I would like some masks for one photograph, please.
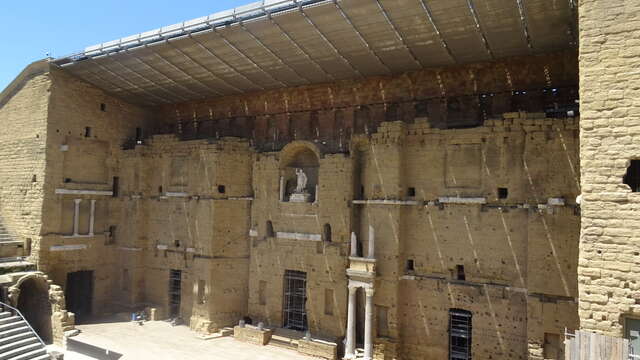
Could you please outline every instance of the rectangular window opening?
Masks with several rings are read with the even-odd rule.
[[[84,137],[91,137],[91,133],[92,131],[91,127],[85,127]]]
[[[411,272],[415,271],[415,267],[414,260],[412,259],[408,259],[406,263],[406,270],[407,272]]]
[[[105,103],[101,103],[100,105],[100,109],[102,112],[106,112],[106,105]]]
[[[409,197],[415,197],[416,195],[416,191],[415,187],[409,187],[407,193]]]
[[[112,197],[118,197],[119,193],[119,177],[113,177],[112,192]]]
[[[498,199],[506,199],[508,196],[508,189],[506,188],[498,188],[498,192],[497,190],[498,195]]]
[[[465,281],[466,279],[465,271],[464,269],[464,265],[456,265],[456,279],[458,280]]]

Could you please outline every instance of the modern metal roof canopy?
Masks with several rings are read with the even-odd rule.
[[[576,45],[576,0],[269,0],[265,0],[223,12],[90,47],[79,53],[55,59],[51,62],[108,92],[132,102],[147,105],[173,103],[246,92],[414,70],[427,67],[486,61],[511,56],[557,51]]]

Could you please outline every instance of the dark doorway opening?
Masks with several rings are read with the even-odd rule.
[[[31,326],[45,343],[50,344],[52,341],[52,333],[51,318],[52,312],[48,292],[48,284],[44,279],[30,278],[20,284],[20,292],[17,307]]]
[[[79,271],[77,272],[72,272],[67,274],[66,289],[65,294],[67,309],[75,314],[76,322],[81,323],[86,321],[92,312],[93,282],[93,271]]]
[[[283,322],[283,327],[289,329],[301,331],[307,330],[306,298],[306,273],[300,271],[286,270],[284,277]]]
[[[175,270],[171,269],[169,277],[169,314],[170,318],[176,318],[180,316],[181,294],[181,270]]]

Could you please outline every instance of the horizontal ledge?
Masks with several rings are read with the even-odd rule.
[[[354,204],[371,205],[408,205],[412,206],[419,205],[419,202],[414,200],[352,200],[353,205]]]
[[[85,244],[78,244],[74,245],[55,245],[50,247],[49,250],[52,251],[68,251],[83,250],[88,248],[89,247]]]
[[[276,232],[276,238],[283,239],[301,240],[312,241],[321,241],[323,237],[319,234],[297,233],[283,232]]]
[[[59,194],[63,195],[67,194],[80,195],[92,195],[109,196],[113,196],[113,191],[95,190],[70,189],[59,188],[55,190],[55,194]]]
[[[62,238],[90,238],[100,236],[104,234],[75,234],[73,235],[62,235]]]
[[[448,204],[486,204],[487,201],[485,197],[439,197],[438,200],[439,203]]]
[[[119,247],[116,249],[120,250],[125,251],[142,251],[142,248],[136,247]]]
[[[166,192],[165,191],[164,196],[169,197],[187,197],[189,196],[188,193],[184,192]]]
[[[359,257],[350,256],[349,259],[351,261],[357,261],[371,263],[376,263],[376,259],[375,258],[371,258]]]

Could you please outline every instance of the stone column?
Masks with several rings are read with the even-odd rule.
[[[355,232],[352,232],[351,235],[350,247],[351,246],[350,252],[350,256],[352,257],[356,257],[358,256],[357,251],[357,238]]]
[[[347,326],[346,335],[345,354],[344,359],[355,359],[355,342],[356,302],[356,295],[357,287],[353,286],[349,286],[348,289],[349,294],[348,311]]]
[[[284,201],[285,190],[285,186],[284,177],[282,176],[280,177],[279,188],[279,201],[282,202]]]
[[[94,230],[95,212],[95,208],[96,200],[90,200],[91,202],[90,209],[90,213],[89,232],[89,236],[93,236],[94,234]]]
[[[375,257],[375,233],[374,229],[372,225],[370,225],[369,228],[369,239],[368,254],[368,258],[370,259],[374,259]]]
[[[73,230],[73,234],[74,236],[78,236],[79,226],[79,218],[80,204],[82,200],[83,199],[74,199],[74,217]]]
[[[364,345],[364,360],[373,360],[373,343],[372,338],[373,324],[373,300],[374,288],[365,288],[366,295],[365,316]]]

